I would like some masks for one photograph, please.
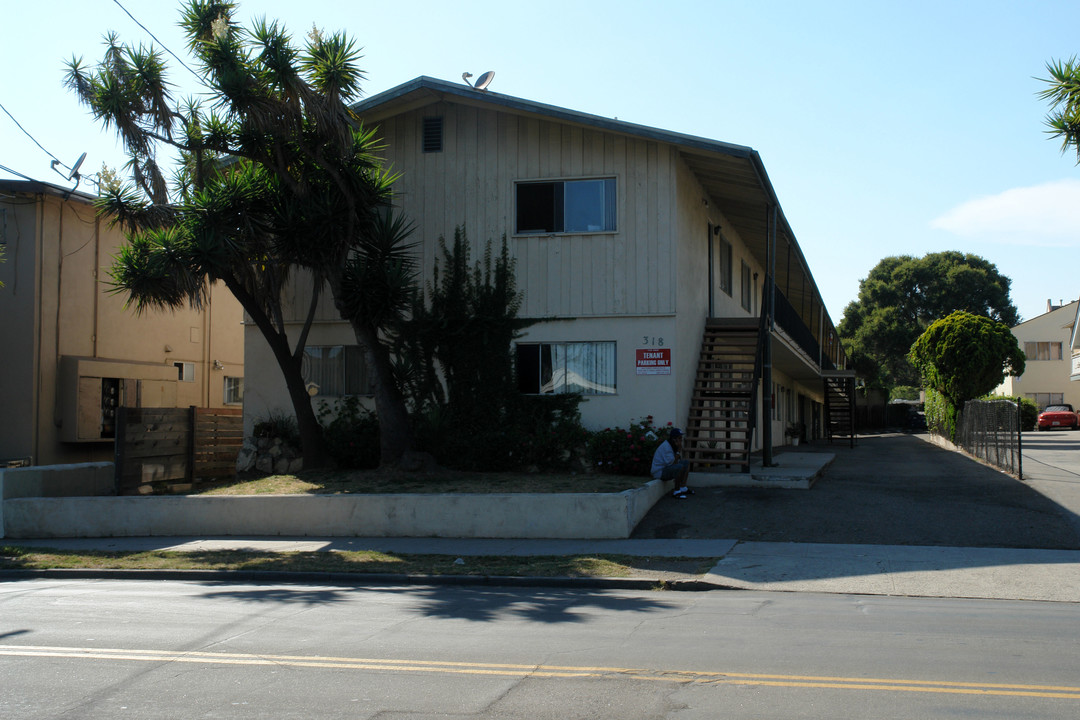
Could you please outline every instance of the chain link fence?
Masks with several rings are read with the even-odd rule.
[[[974,400],[966,402],[960,414],[955,443],[972,455],[1012,474],[1022,477],[1020,414],[1018,404],[1007,400]]]

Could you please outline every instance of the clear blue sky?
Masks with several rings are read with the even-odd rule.
[[[859,281],[884,256],[954,250],[985,256],[1012,280],[1012,298],[1025,320],[1044,313],[1047,299],[1071,301],[1080,294],[1080,166],[1043,132],[1047,107],[1037,97],[1048,60],[1080,55],[1080,2],[1068,1],[744,2],[550,0],[546,3],[331,0],[246,0],[237,15],[245,22],[257,15],[280,19],[299,39],[311,26],[348,32],[363,48],[367,96],[423,75],[457,81],[463,72],[497,72],[490,90],[572,109],[752,147],[759,152],[835,322],[857,294]],[[83,172],[122,165],[124,158],[116,144],[62,86],[63,62],[74,54],[96,64],[107,29],[129,42],[154,42],[113,0],[5,3],[0,102],[48,151],[70,166],[83,151],[89,153]],[[38,180],[65,183],[49,166],[51,158],[0,111],[0,165]],[[176,27],[179,5],[167,0],[120,0],[168,48],[187,60],[184,42]],[[188,93],[195,91],[191,76],[174,64],[173,79]]]

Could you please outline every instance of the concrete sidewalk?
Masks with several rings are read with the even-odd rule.
[[[784,542],[699,538],[636,538],[621,540],[563,540],[317,537],[134,537],[126,538],[85,538],[0,541],[4,544],[74,550],[138,551],[161,550],[192,552],[239,550],[254,552],[318,552],[371,550],[390,553],[468,556],[532,556],[609,554],[648,557],[717,558],[717,564],[703,576],[685,575],[685,587],[852,594],[1080,602],[1080,550],[811,542]],[[748,475],[720,477],[692,476],[690,484],[702,488],[696,499],[667,500],[672,511],[688,519],[707,506],[704,498],[716,487],[759,488],[809,488],[833,462],[835,454],[817,451],[781,453],[774,468],[761,468],[759,458]],[[1080,483],[1075,472],[1065,468],[1073,456],[1065,455],[1060,462],[1025,467],[1025,492],[1035,491],[1053,500],[1071,523],[1080,518]],[[834,507],[829,518],[817,518],[818,523],[847,521],[852,508]],[[603,581],[564,579],[567,585],[603,586]],[[953,453],[933,454],[926,461],[937,466]],[[820,491],[780,490],[807,499]],[[716,516],[708,515],[694,522],[715,524]],[[889,457],[883,465],[895,469],[899,462]],[[649,587],[648,581],[638,578],[636,587]],[[626,583],[612,581],[610,587],[631,587]],[[364,575],[355,575],[353,582],[365,582]],[[528,579],[508,579],[506,583],[524,582]],[[546,585],[558,584],[558,579],[547,579]]]
[[[389,553],[446,555],[463,557],[491,555],[524,556],[618,554],[635,556],[720,558],[715,567],[703,577],[685,576],[710,588],[896,596],[972,598],[1080,602],[1080,551],[746,542],[731,540],[530,540],[399,538],[230,538],[125,538],[25,540],[9,541],[12,545],[77,550],[201,552],[219,550],[266,552],[369,550]]]

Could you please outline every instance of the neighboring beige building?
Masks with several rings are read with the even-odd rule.
[[[1071,352],[1071,363],[1070,380],[1074,382],[1080,381],[1080,300],[1076,304],[1076,313],[1069,327],[1069,331]]]
[[[36,465],[112,460],[115,406],[170,407],[240,405],[243,391],[243,315],[239,304],[225,288],[214,287],[203,311],[149,312],[139,316],[125,307],[123,297],[109,293],[107,269],[123,240],[121,231],[96,217],[92,197],[41,182],[0,180],[0,243],[6,260],[0,267],[0,326],[3,330],[0,363],[4,375],[0,388],[0,463],[26,461]]]
[[[1047,312],[1012,328],[1012,332],[1025,353],[1026,365],[1024,373],[1020,377],[1010,376],[993,393],[1001,395],[1026,397],[1036,402],[1040,410],[1051,404],[1069,403],[1075,408],[1080,408],[1080,385],[1070,383],[1070,374],[1077,374],[1070,368],[1078,362],[1072,355],[1075,337],[1074,326],[1080,300],[1058,306],[1047,300]]]
[[[456,225],[466,227],[474,259],[482,257],[485,244],[507,238],[524,300],[520,315],[544,320],[528,329],[515,348],[520,388],[531,393],[583,392],[582,417],[586,427],[624,426],[649,414],[658,422],[693,428],[702,406],[730,407],[717,389],[730,379],[699,386],[707,321],[749,326],[755,337],[766,279],[775,267],[777,304],[776,325],[771,334],[771,384],[757,386],[756,417],[762,418],[762,391],[772,391],[768,405],[774,444],[783,444],[788,423],[804,423],[808,435],[823,435],[824,375],[846,363],[834,327],[757,153],[753,149],[585,114],[426,77],[422,77],[359,103],[355,108],[369,126],[378,126],[388,164],[401,175],[395,186],[395,201],[414,224],[426,284],[431,278],[440,236],[452,238]],[[363,376],[348,357],[356,339],[326,301],[309,336],[308,379],[325,389],[316,372],[334,376],[332,393],[321,390],[314,403],[352,392],[347,378]],[[247,389],[245,426],[265,413],[290,407],[282,380],[255,327],[247,327]],[[306,307],[298,301],[291,310],[295,329],[304,318]],[[709,367],[731,366],[734,362],[713,358]]]

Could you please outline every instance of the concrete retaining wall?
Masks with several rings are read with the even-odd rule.
[[[0,469],[0,498],[6,499],[29,497],[63,497],[111,495],[115,494],[114,464],[110,462],[87,463],[4,469]]]
[[[142,496],[55,498],[17,498],[4,501],[0,536],[15,538],[163,536],[279,536],[432,537],[477,538],[627,538],[652,506],[664,495],[664,484],[654,480],[641,488],[617,493],[573,494],[432,494],[244,496]]]

